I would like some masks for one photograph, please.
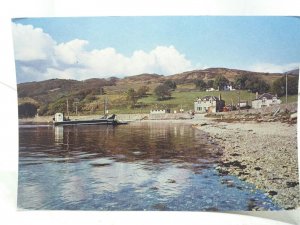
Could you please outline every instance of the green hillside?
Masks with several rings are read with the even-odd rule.
[[[104,102],[106,99],[109,113],[147,113],[152,109],[157,109],[166,108],[178,111],[181,107],[186,111],[193,110],[193,105],[197,97],[202,97],[206,95],[211,95],[219,97],[219,93],[227,104],[236,104],[238,100],[238,91],[217,91],[211,92],[199,91],[195,85],[195,81],[199,80],[208,81],[212,81],[219,76],[224,76],[229,82],[234,83],[236,77],[243,75],[254,77],[258,77],[266,82],[271,86],[274,80],[284,76],[281,74],[277,74],[259,73],[247,71],[222,68],[210,68],[212,69],[190,71],[169,76],[165,76],[156,74],[144,74],[126,77],[122,79],[112,77],[107,79],[101,78],[95,78],[82,81],[61,79],[54,79],[37,82],[33,82],[18,84],[18,89],[19,105],[29,103],[38,108],[39,115],[52,115],[58,112],[67,112],[67,103],[70,115],[78,113],[79,115],[92,114],[103,114],[104,110]],[[155,95],[155,88],[168,80],[177,83],[177,88],[171,92],[171,98],[162,101],[158,101]],[[138,97],[134,104],[128,99],[127,92],[130,88],[136,91],[142,87],[147,87],[147,93]],[[255,98],[255,94],[243,89],[240,93],[240,100],[250,101]],[[289,96],[288,101],[297,101],[297,96]],[[285,97],[281,97],[284,103]]]

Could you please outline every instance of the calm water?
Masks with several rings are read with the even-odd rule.
[[[214,211],[247,210],[254,204],[269,210],[279,209],[269,198],[249,184],[241,181],[232,176],[220,176],[214,168],[218,158],[211,150],[217,146],[208,143],[205,134],[187,125],[160,123],[156,122],[150,123],[143,122],[114,127],[110,126],[80,126],[60,127],[21,125],[19,131],[20,146],[19,155],[19,174],[18,207],[24,209],[44,209],[93,210],[181,210]]]

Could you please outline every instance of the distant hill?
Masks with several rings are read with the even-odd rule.
[[[255,76],[259,76],[267,81],[272,81],[280,76],[282,76],[282,74],[278,73],[264,73],[254,72],[242,70],[233,69],[221,68],[207,68],[209,69],[189,71],[177,74],[166,77],[166,78],[174,80],[181,80],[181,81],[186,83],[190,80],[200,79],[207,80],[214,79],[216,76],[221,75],[225,76],[228,80],[233,81],[236,76],[240,75],[249,74]]]
[[[70,105],[78,104],[78,109],[87,111],[94,108],[99,110],[99,106],[100,102],[103,102],[104,94],[110,95],[110,104],[114,104],[114,108],[122,104],[126,106],[126,91],[131,88],[137,90],[142,86],[147,86],[149,89],[149,94],[153,93],[153,90],[160,84],[167,80],[172,80],[182,86],[176,90],[179,92],[186,91],[184,92],[195,91],[195,87],[194,82],[199,79],[208,80],[212,80],[219,75],[225,76],[228,80],[233,81],[237,76],[247,74],[258,76],[271,84],[276,79],[284,75],[277,73],[260,73],[242,70],[222,68],[209,68],[209,69],[189,71],[167,76],[156,74],[147,74],[147,73],[121,78],[112,77],[107,79],[101,78],[93,78],[81,81],[65,79],[52,79],[43,81],[23,83],[17,85],[18,90],[19,104],[29,102],[38,106],[41,112],[52,115],[56,112],[61,110],[66,101],[68,100]],[[297,72],[291,71],[288,73],[295,73]]]
[[[298,76],[299,76],[299,69],[300,68],[296,69],[285,72],[285,74],[289,75]]]
[[[51,102],[61,97],[69,95],[73,95],[74,97],[78,97],[77,95],[83,93],[88,94],[93,91],[100,91],[100,87],[115,85],[118,78],[105,79],[94,78],[81,81],[65,79],[52,79],[38,82],[34,82],[22,83],[17,85],[18,93],[18,98],[24,98],[28,97],[33,99],[38,102],[47,103]]]
[[[137,75],[129,76],[128,76],[124,78],[119,80],[118,82],[125,83],[150,83],[154,82],[156,83],[164,79],[166,77],[163,75],[153,74],[149,74],[146,73]]]

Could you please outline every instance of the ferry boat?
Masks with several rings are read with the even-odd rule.
[[[116,119],[116,115],[114,113],[112,116],[105,118],[94,119],[80,120],[71,120],[68,118],[64,117],[64,114],[62,113],[56,113],[53,119],[53,122],[54,126],[73,125],[114,125],[127,124],[127,122],[123,122],[119,121]]]

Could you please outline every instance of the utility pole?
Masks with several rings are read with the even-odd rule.
[[[104,100],[104,116],[106,116],[108,110],[107,109],[107,97],[105,97]]]
[[[67,98],[67,113],[69,119],[69,103]]]
[[[76,115],[78,115],[78,103],[80,102],[74,102],[75,106]]]
[[[239,115],[240,113],[240,91],[238,91],[238,103]]]
[[[286,105],[287,103],[287,95],[288,91],[287,78],[287,72],[286,75]]]
[[[106,114],[106,98],[104,98],[104,117]]]

